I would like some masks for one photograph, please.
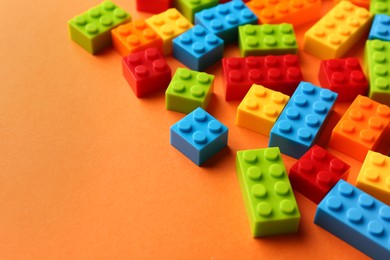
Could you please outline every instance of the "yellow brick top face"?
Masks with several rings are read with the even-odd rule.
[[[289,99],[289,96],[279,92],[268,89],[260,85],[253,84],[252,86],[240,104],[238,109],[254,115],[260,117],[265,118],[271,121],[276,121],[276,120],[287,103]]]
[[[377,189],[381,190],[390,194],[390,158],[382,154],[373,151],[369,151],[365,160],[363,164],[358,178],[358,182],[364,183],[371,186],[375,186]]]
[[[338,4],[321,19],[312,27],[306,32],[306,37],[308,36],[323,42],[335,48],[341,45],[352,35],[360,28],[366,23],[372,19],[373,15],[367,9],[358,7],[354,5],[348,1],[343,1]]]
[[[175,8],[171,8],[159,14],[154,15],[146,20],[150,27],[158,33],[163,39],[167,39],[175,37],[191,28],[193,25],[180,13]]]

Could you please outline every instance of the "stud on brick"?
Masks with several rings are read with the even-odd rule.
[[[197,108],[170,128],[170,141],[172,145],[192,161],[199,166],[206,162],[211,157],[227,146],[228,136],[228,128],[221,123],[201,108]]]

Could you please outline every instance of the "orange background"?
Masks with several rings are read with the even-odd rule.
[[[224,102],[221,63],[211,67],[208,72],[216,75],[215,92],[208,111],[229,127],[229,147],[210,160],[202,167],[198,167],[169,144],[169,127],[185,115],[165,110],[164,92],[142,99],[137,99],[121,74],[121,57],[111,48],[93,57],[68,38],[67,20],[100,3],[100,1],[27,1],[18,0],[2,2],[0,54],[0,146],[0,255],[2,259],[257,259],[265,257],[294,258],[300,257],[324,259],[334,257],[359,259],[365,257],[362,253],[312,223],[317,206],[297,192],[296,196],[302,217],[298,234],[252,239],[235,170],[235,154],[237,150],[267,147],[268,138],[234,125],[236,108],[239,102]],[[302,35],[311,24],[296,29],[300,48],[299,54],[305,80],[318,84],[319,60],[302,52]],[[349,182],[355,182],[361,163],[339,153],[333,153],[352,165]],[[135,11],[135,1],[116,0],[116,3],[131,13],[133,18],[148,17]],[[348,104],[337,104],[335,117],[326,129],[329,130]],[[364,44],[362,40],[348,55],[361,57]],[[237,46],[227,46],[225,56],[238,56]],[[174,71],[181,64],[170,57],[168,61]],[[296,160],[283,156],[287,170]],[[326,2],[323,12],[330,7],[331,2]],[[322,144],[329,136],[325,132]]]

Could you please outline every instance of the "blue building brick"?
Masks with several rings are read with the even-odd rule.
[[[234,0],[228,3],[220,4],[211,8],[203,10],[195,14],[195,24],[203,25],[206,29],[215,34],[224,40],[225,44],[237,41],[238,37],[238,27],[245,24],[257,24],[258,19],[256,15],[240,0]]]
[[[227,146],[228,134],[228,128],[221,123],[201,108],[197,108],[192,112],[179,121],[170,128],[170,141],[172,145],[199,166],[212,156],[218,152],[226,146]]]
[[[323,228],[374,259],[390,259],[390,207],[343,180],[340,180],[321,202],[318,206],[314,222]]]
[[[322,129],[328,118],[337,98],[337,93],[315,86],[310,83],[302,81],[297,88],[272,128],[270,134],[269,147],[275,146],[280,148],[281,152],[297,159],[304,155],[317,140]]]
[[[376,14],[373,21],[370,31],[369,35],[369,39],[378,39],[384,41],[390,41],[390,16],[385,14]]]
[[[208,32],[204,27],[200,25],[196,25],[191,29],[177,37],[173,41],[173,56],[182,63],[192,70],[203,71],[218,61],[222,59],[224,47],[224,41],[218,37],[214,34]]]

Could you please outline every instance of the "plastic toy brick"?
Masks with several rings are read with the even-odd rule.
[[[160,90],[165,90],[169,84],[171,79],[171,70],[169,66],[166,62],[164,58],[156,48],[150,48],[143,51],[132,54],[122,59],[122,66],[123,74],[126,79],[137,97],[143,97],[150,94]]]
[[[321,0],[255,0],[247,2],[247,6],[258,16],[259,20],[259,24],[270,24],[289,23],[295,26],[299,26],[306,23],[319,18],[321,13]]]
[[[225,98],[227,101],[234,100],[242,100],[252,85],[255,84],[262,85],[273,90],[281,92],[287,95],[292,95],[296,88],[303,79],[297,55],[291,55],[278,56],[264,56],[241,58],[226,58],[222,59],[224,78],[225,94]]]
[[[244,57],[249,56],[279,55],[288,54],[296,54],[298,49],[297,41],[295,36],[293,26],[290,24],[282,23],[284,24],[274,25],[269,24],[259,25],[245,25],[239,27],[239,43],[240,55]]]
[[[207,9],[217,5],[220,2],[217,0],[175,0],[174,5],[177,10],[182,13],[184,17],[186,17],[192,24],[194,21],[194,14],[204,9]]]
[[[337,93],[313,85],[307,82],[301,82],[294,93],[291,97],[286,106],[277,120],[270,133],[269,146],[278,146],[283,153],[297,159],[303,156],[315,143],[328,119],[337,98]]]
[[[329,232],[343,240],[352,246],[366,254],[370,257],[376,259],[388,259],[390,252],[389,242],[390,222],[390,207],[341,179],[322,201],[318,206],[314,222]]]
[[[163,45],[164,55],[168,55],[172,54],[172,40],[179,35],[191,28],[192,24],[181,14],[174,8],[171,8],[162,13],[158,14],[146,19],[146,23],[163,39]]]
[[[245,24],[257,24],[258,19],[248,7],[240,0],[234,0],[228,3],[220,4],[211,8],[203,10],[195,14],[195,24],[199,24],[203,26],[212,33],[216,34],[218,36],[224,40],[225,44],[235,42],[237,39],[238,31],[238,27]]]
[[[370,3],[373,0],[348,0],[349,1],[355,5],[361,7],[368,9],[369,9]],[[348,1],[346,0],[344,0],[346,1]]]
[[[390,106],[390,42],[386,42],[378,40],[370,40],[366,41],[365,54],[365,68],[370,81],[369,97],[376,101],[384,104]]]
[[[385,133],[390,121],[390,109],[388,106],[380,104],[367,97],[361,96],[359,95],[346,111],[333,130],[329,144],[329,146],[349,156],[358,160],[363,161],[368,151],[376,149],[380,142],[385,142],[389,144],[390,140],[384,136]]]
[[[271,129],[290,97],[279,92],[273,91],[262,86],[254,84],[250,89],[240,104],[237,109],[236,124],[239,126],[244,127],[257,132],[264,135],[268,136]]]
[[[126,56],[132,53],[138,52],[152,47],[156,47],[162,54],[162,39],[146,24],[144,20],[138,20],[130,23],[124,24],[119,26],[111,31],[112,35],[113,46],[122,56]]]
[[[198,107],[206,109],[213,93],[214,76],[203,72],[199,72],[190,70],[183,68],[178,68],[171,81],[167,89],[165,94],[166,98],[166,109],[184,113],[188,114],[189,113]]]
[[[344,55],[350,48],[356,44],[359,39],[368,33],[373,15],[364,8],[358,7],[347,1],[343,1],[339,3],[306,32],[304,36],[304,50],[314,56],[321,59],[329,59],[338,58]]]
[[[371,12],[375,14],[386,14],[390,15],[390,1],[388,0],[370,0],[370,12]]]
[[[92,54],[94,54],[111,45],[112,42],[111,37],[111,30],[121,24],[131,21],[131,16],[121,8],[109,1],[104,1],[104,2],[95,7],[90,9],[84,13],[75,17],[68,21],[68,26],[70,38],[86,50]]]
[[[341,179],[347,180],[350,170],[350,166],[325,150],[319,146],[315,145],[306,153],[290,168],[289,177],[291,184],[294,190],[299,192],[317,204],[321,201],[336,183]]]
[[[173,56],[182,63],[192,70],[203,71],[215,63],[222,59],[224,47],[224,43],[222,39],[213,34],[208,32],[202,25],[197,25],[192,28],[186,32],[182,34],[173,40]]]
[[[170,143],[177,149],[192,161],[199,166],[211,157],[227,146],[228,136],[228,128],[221,123],[201,108],[197,108],[192,112],[176,123],[170,128]]]
[[[371,40],[376,39],[384,41],[390,41],[390,16],[385,14],[376,14],[374,18],[373,23],[372,23],[368,38]]]
[[[157,14],[167,10],[168,9],[172,7],[173,7],[173,0],[154,0],[150,1],[140,0],[136,0],[136,4],[137,10],[141,12],[145,12]]]
[[[352,102],[359,95],[366,95],[369,88],[369,84],[365,76],[361,66],[357,58],[347,58],[343,59],[339,59],[325,60],[321,61],[319,74],[318,76],[320,84],[323,88],[327,88],[333,91],[338,93],[338,101],[345,102],[345,101]]]
[[[380,153],[369,151],[366,157],[362,166],[356,182],[356,187],[366,192],[372,196],[385,203],[390,206],[390,157],[384,155]]]
[[[292,233],[297,232],[300,219],[300,213],[281,156],[279,149],[276,147],[262,149],[238,151],[236,158],[236,169],[247,213],[249,219],[251,232],[254,237],[258,237]]]

